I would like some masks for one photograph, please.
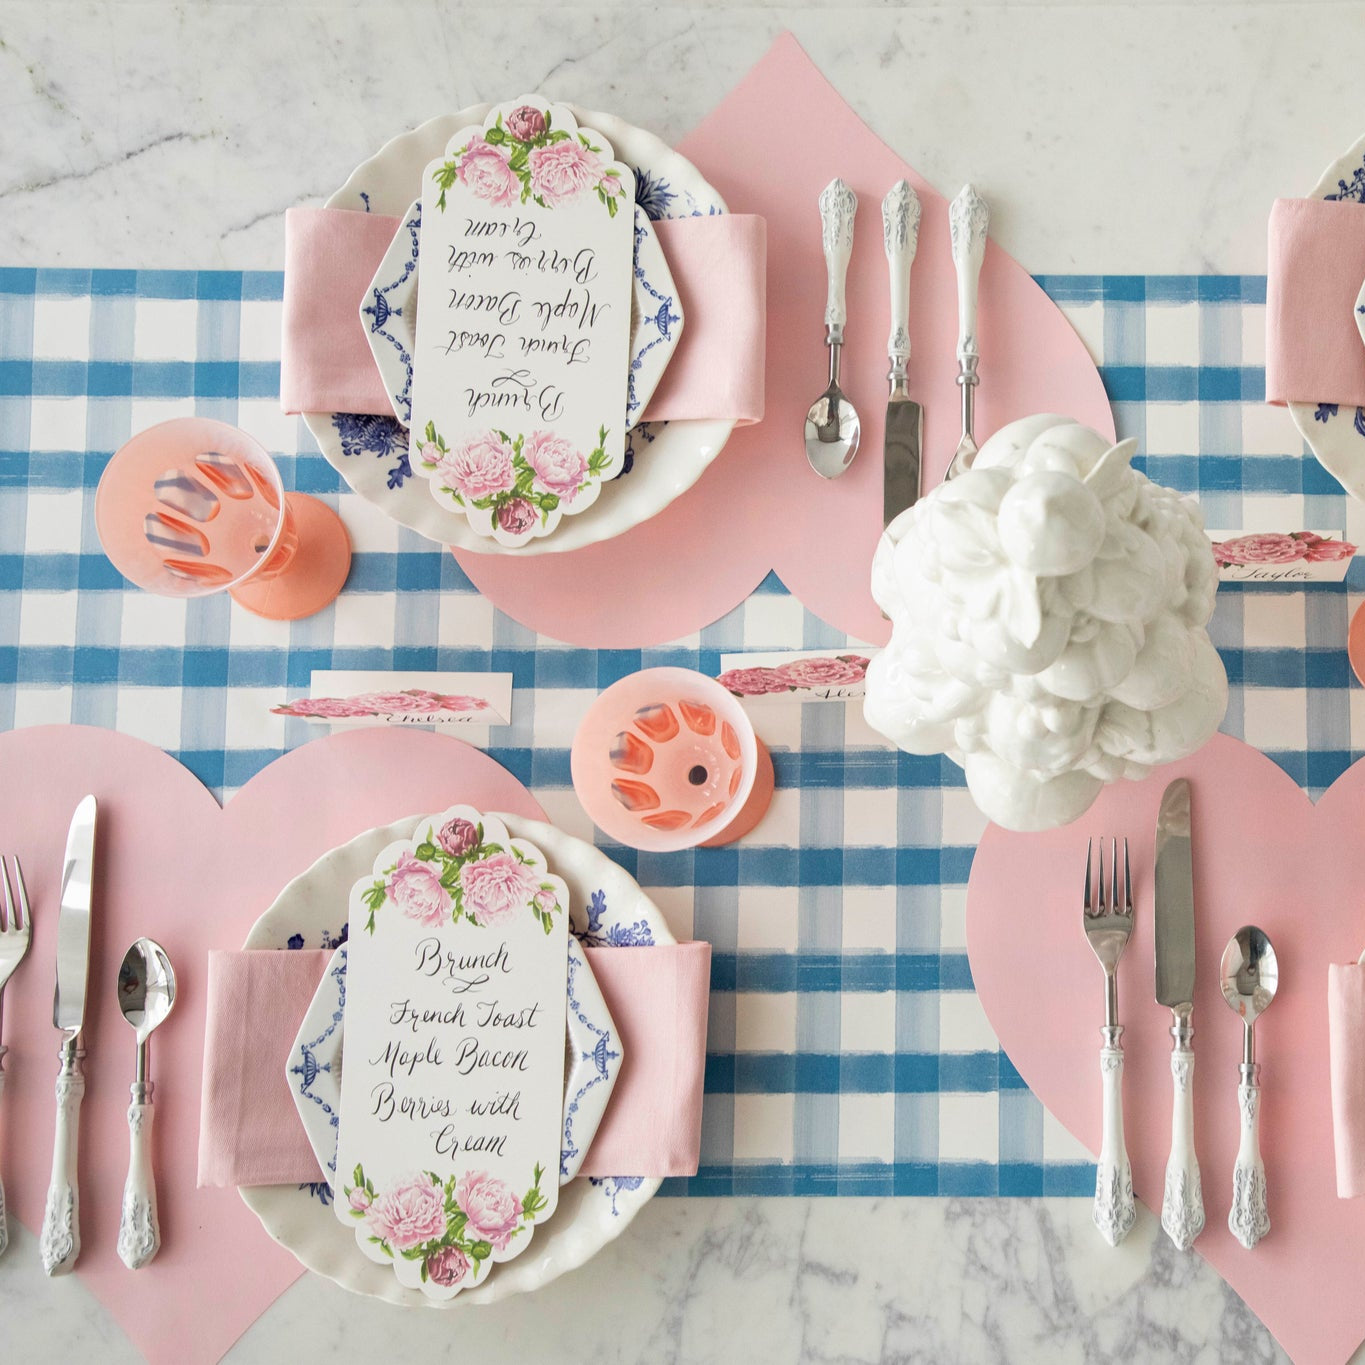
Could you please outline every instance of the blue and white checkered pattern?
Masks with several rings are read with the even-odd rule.
[[[75,271],[0,269],[0,728],[66,720],[115,727],[164,747],[223,796],[316,730],[269,714],[269,706],[306,690],[312,669],[511,670],[515,680],[514,723],[491,731],[490,751],[533,788],[552,818],[571,832],[594,837],[570,789],[568,747],[578,719],[600,687],[640,667],[669,662],[716,672],[722,651],[833,647],[846,642],[769,578],[742,607],[698,634],[661,649],[590,651],[539,638],[482,600],[452,558],[345,491],[301,424],[277,407],[281,282],[278,273]],[[715,949],[701,1173],[669,1185],[673,1193],[1091,1194],[1094,1166],[1027,1090],[999,1047],[972,989],[964,939],[965,881],[982,825],[952,764],[890,752],[864,725],[856,705],[755,706],[755,725],[774,753],[779,787],[766,823],[741,845],[661,856],[612,849],[662,906],[676,932],[710,939]],[[1212,526],[1339,529],[1365,542],[1365,517],[1303,451],[1288,414],[1263,406],[1264,283],[1261,277],[1047,277],[1040,282],[1066,310],[1100,362],[1122,435],[1136,436],[1151,476],[1200,495]],[[137,429],[190,412],[242,424],[278,455],[286,483],[341,507],[357,550],[348,590],[332,610],[292,626],[261,621],[218,597],[176,602],[131,590],[101,555],[93,527],[93,491],[108,455]],[[1234,588],[1222,591],[1213,629],[1234,687],[1226,729],[1268,751],[1316,797],[1362,750],[1365,692],[1352,686],[1343,644],[1353,600],[1331,586],[1290,593]]]

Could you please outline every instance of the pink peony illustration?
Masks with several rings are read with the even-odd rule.
[[[1347,542],[1327,539],[1315,538],[1312,542],[1308,543],[1304,558],[1311,562],[1335,561],[1350,558],[1356,553],[1357,547]]]
[[[436,842],[450,857],[462,857],[475,849],[478,844],[478,828],[469,820],[459,817],[454,817],[441,828],[436,837]]]
[[[504,1182],[482,1171],[470,1171],[456,1185],[456,1201],[467,1216],[469,1232],[489,1242],[498,1250],[504,1250],[517,1228],[522,1212],[521,1201]]]
[[[407,714],[428,713],[440,709],[429,694],[413,691],[379,692],[365,694],[356,701],[364,703],[374,714]]]
[[[530,142],[546,131],[546,121],[544,113],[533,106],[523,105],[512,111],[506,120],[506,129],[513,138],[523,142]]]
[[[792,684],[799,687],[827,687],[848,686],[864,680],[868,661],[857,656],[849,656],[840,658],[812,658],[792,661],[783,665],[777,671]]]
[[[556,894],[551,888],[542,888],[534,895],[534,902],[537,908],[544,914],[549,915],[559,910],[559,902]]]
[[[583,454],[564,438],[548,431],[536,431],[526,438],[522,451],[523,456],[535,474],[534,486],[545,492],[556,495],[564,503],[571,503],[588,476],[588,463]]]
[[[733,694],[741,696],[754,696],[787,691],[791,685],[778,669],[763,667],[753,667],[727,670],[718,676],[719,683]]]
[[[366,1212],[366,1224],[395,1251],[402,1251],[443,1236],[447,1230],[442,1191],[425,1176],[415,1175],[402,1181],[377,1197]]]
[[[348,1197],[348,1202],[351,1209],[362,1213],[369,1208],[372,1202],[371,1196],[365,1188],[358,1186],[350,1190]]]
[[[624,193],[624,186],[620,176],[616,174],[603,174],[598,181],[598,188],[609,198],[621,197]]]
[[[515,480],[511,446],[491,431],[470,439],[454,449],[439,454],[434,472],[444,486],[449,487],[467,499],[476,500],[509,490]]]
[[[525,498],[517,497],[497,509],[497,525],[509,534],[518,535],[526,534],[534,525],[538,514],[533,504]]]
[[[439,1249],[426,1259],[425,1264],[428,1280],[445,1288],[459,1284],[465,1277],[471,1264],[467,1255],[458,1246],[447,1246]]]
[[[475,134],[459,161],[458,176],[476,196],[496,206],[510,205],[518,201],[521,190],[520,180],[508,163],[508,154],[499,147],[487,143],[481,134]]]
[[[475,711],[489,709],[490,704],[485,698],[461,694],[435,694],[442,709],[455,712]]]
[[[401,853],[385,887],[386,893],[404,914],[424,925],[435,926],[444,923],[451,915],[453,903],[450,893],[443,887],[435,870],[406,850]]]
[[[1285,533],[1261,533],[1242,536],[1212,546],[1215,557],[1220,564],[1235,564],[1239,565],[1288,563],[1305,558],[1307,547],[1300,541]]]
[[[320,718],[349,718],[371,714],[367,707],[358,699],[324,698],[302,698],[273,709],[275,714]]]
[[[465,863],[460,870],[460,882],[464,907],[480,925],[487,925],[504,920],[530,903],[539,889],[538,878],[533,869],[521,863],[509,852],[500,852],[478,861]]]
[[[569,202],[583,192],[592,190],[602,176],[603,168],[599,156],[575,140],[571,139],[546,146],[533,148],[527,156],[532,190],[551,207]]]

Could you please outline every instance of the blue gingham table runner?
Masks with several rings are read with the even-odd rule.
[[[643,666],[674,663],[716,673],[722,651],[836,647],[846,638],[804,610],[773,576],[723,620],[667,648],[588,651],[537,636],[484,602],[450,556],[355,498],[317,452],[304,425],[278,410],[281,275],[274,273],[12,269],[0,271],[0,728],[69,721],[113,727],[160,745],[226,797],[276,756],[319,733],[302,721],[270,716],[270,706],[305,691],[313,668],[512,671],[515,685],[513,724],[491,731],[490,751],[531,787],[557,824],[593,838],[570,787],[568,748],[578,716],[601,687]],[[864,725],[856,704],[754,707],[757,728],[773,751],[779,787],[766,823],[737,847],[660,855],[611,850],[662,906],[676,932],[712,941],[714,965],[701,1172],[665,1185],[670,1194],[1093,1194],[1093,1164],[1041,1107],[1001,1051],[972,989],[963,936],[967,872],[983,825],[953,764],[891,752]],[[1054,277],[1040,279],[1091,347],[1114,405],[1119,434],[1139,439],[1140,463],[1155,480],[1200,494],[1209,526],[1336,529],[1365,542],[1365,519],[1303,449],[1287,414],[1262,404],[1265,282],[1262,277]],[[348,590],[333,610],[290,626],[262,621],[216,597],[181,603],[132,590],[101,555],[93,524],[93,492],[106,459],[131,433],[171,416],[199,413],[243,425],[277,454],[286,484],[342,506],[357,551]],[[1335,587],[1285,593],[1224,587],[1212,627],[1233,687],[1225,729],[1267,751],[1316,797],[1361,753],[1365,692],[1352,684],[1344,644],[1354,594]]]

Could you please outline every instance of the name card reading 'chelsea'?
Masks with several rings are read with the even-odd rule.
[[[511,838],[501,822],[467,807],[455,807],[420,824],[411,839],[388,846],[351,894],[336,1209],[370,1259],[391,1263],[401,1282],[441,1299],[482,1280],[488,1264],[519,1255],[557,1204],[565,1058],[568,891],[533,844]]]
[[[567,107],[532,96],[494,107],[482,125],[463,128],[424,172],[410,458],[440,504],[465,514],[474,530],[512,548],[553,532],[563,516],[582,513],[623,466],[631,320],[634,176],[599,133],[579,126]]]

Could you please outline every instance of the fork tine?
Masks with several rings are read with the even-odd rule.
[[[1092,859],[1093,839],[1088,839],[1083,904],[1083,912],[1088,916],[1092,913],[1091,890]]]
[[[1128,844],[1128,840],[1125,836],[1124,849],[1124,890],[1125,894],[1124,905],[1125,913],[1131,915],[1133,907]]]
[[[1101,838],[1099,846],[1098,871],[1097,881],[1098,885],[1098,914],[1105,915],[1109,910],[1107,895],[1103,841]]]
[[[0,882],[3,882],[3,908],[0,908],[0,933],[7,932],[16,914],[6,859],[0,855]]]
[[[1121,913],[1122,907],[1119,897],[1119,868],[1117,854],[1117,838],[1112,836],[1111,841],[1112,865],[1112,908],[1115,913]]]
[[[31,917],[26,888],[18,855],[12,855],[12,860],[17,890],[17,897],[19,913],[17,925],[12,922],[10,928],[17,928],[25,933],[31,931]]]

